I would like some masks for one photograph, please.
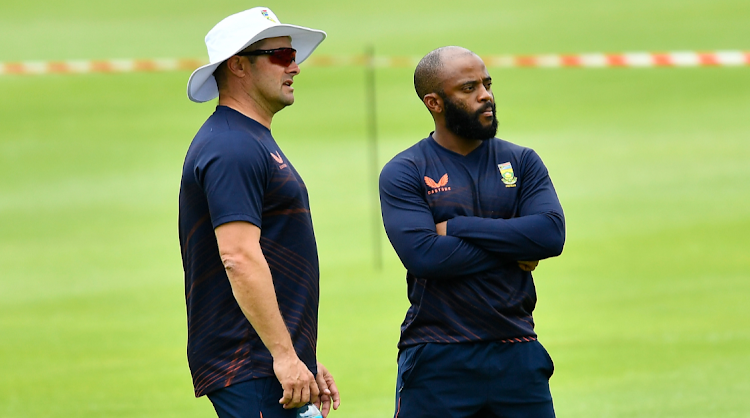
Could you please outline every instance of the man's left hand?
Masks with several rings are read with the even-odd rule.
[[[316,405],[320,410],[323,417],[326,418],[332,406],[334,410],[338,409],[340,402],[340,395],[333,377],[326,367],[319,362],[318,361],[316,379],[320,393],[319,399]]]
[[[447,234],[447,221],[444,221],[437,224],[436,225],[436,231],[438,235],[442,236],[446,236]]]
[[[530,272],[536,270],[534,269],[538,266],[539,262],[538,260],[534,261],[517,261],[519,267],[524,271]]]

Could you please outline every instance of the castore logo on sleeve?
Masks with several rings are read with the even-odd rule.
[[[424,177],[425,184],[433,190],[428,190],[427,194],[429,195],[440,192],[445,191],[450,191],[451,187],[447,185],[449,179],[447,173],[442,176],[438,182],[436,182],[431,178],[427,176]]]
[[[279,151],[274,152],[276,153],[270,153],[271,157],[279,164],[279,169],[282,169],[287,167],[287,166],[286,162],[285,164],[283,158],[280,156]]]

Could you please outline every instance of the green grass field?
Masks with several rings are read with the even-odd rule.
[[[536,149],[547,164],[567,214],[568,238],[563,256],[542,262],[535,273],[539,302],[535,316],[540,337],[557,364],[551,383],[558,417],[750,417],[750,238],[750,67],[743,68],[492,70],[502,138]],[[187,72],[143,74],[44,76],[0,76],[0,417],[206,417],[214,414],[207,398],[194,399],[185,354],[186,327],[182,272],[177,234],[177,199],[181,164],[190,139],[214,107],[190,103],[185,94]],[[373,268],[373,175],[369,171],[362,67],[305,68],[295,82],[297,103],[274,118],[274,135],[308,184],[321,260],[320,358],[336,376],[344,402],[334,417],[363,418],[392,416],[398,328],[407,307],[404,269],[382,235],[383,270]],[[750,4],[744,0],[583,1],[498,2],[460,6],[452,2],[378,2],[353,6],[343,1],[313,2],[265,2],[284,21],[328,30],[329,38],[318,50],[324,54],[358,55],[371,43],[381,55],[422,55],[439,45],[460,44],[481,54],[750,49]],[[4,0],[0,6],[0,61],[63,59],[205,57],[203,36],[221,17],[255,5],[228,1],[97,2],[77,0],[63,2]],[[381,167],[390,157],[430,133],[431,120],[411,88],[412,69],[378,69],[379,162]]]

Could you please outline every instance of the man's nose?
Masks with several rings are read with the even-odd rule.
[[[483,85],[482,84],[479,88],[479,93],[478,100],[483,102],[488,101],[492,101],[493,97],[489,90]]]
[[[300,72],[301,71],[299,66],[296,61],[292,61],[292,63],[287,67],[287,71],[285,72],[292,74],[299,74]]]

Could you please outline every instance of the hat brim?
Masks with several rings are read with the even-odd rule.
[[[241,47],[216,62],[201,66],[192,73],[188,81],[187,92],[189,100],[200,103],[209,101],[217,97],[219,93],[213,73],[221,63],[246,47],[262,39],[285,36],[291,36],[292,47],[297,50],[296,61],[299,64],[306,60],[317,47],[326,38],[326,32],[294,25],[279,24],[261,31],[249,40]]]

